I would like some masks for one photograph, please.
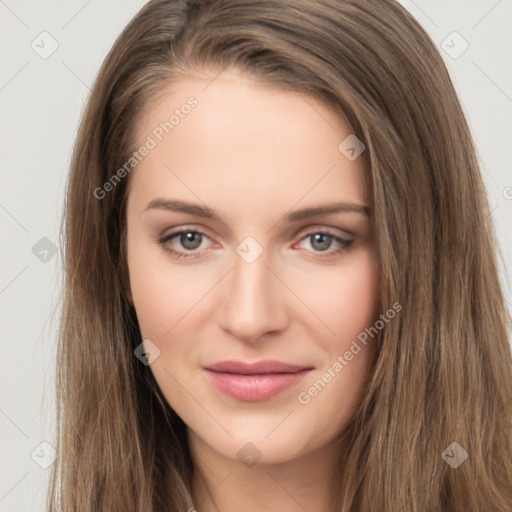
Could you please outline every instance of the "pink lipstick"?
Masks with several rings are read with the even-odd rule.
[[[225,361],[206,366],[204,370],[213,385],[222,392],[236,399],[246,401],[265,401],[297,384],[301,380],[314,368],[310,366],[300,366],[272,360],[265,360],[253,363],[247,363],[239,361]]]

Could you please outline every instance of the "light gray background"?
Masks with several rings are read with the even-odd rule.
[[[0,218],[3,239],[0,278],[0,296],[2,312],[1,393],[0,413],[1,447],[0,511],[43,511],[49,470],[41,468],[33,459],[43,462],[51,460],[51,449],[41,442],[52,442],[54,409],[53,392],[55,341],[59,318],[58,284],[61,277],[61,251],[44,262],[31,249],[45,236],[57,246],[64,189],[72,147],[81,113],[92,83],[101,63],[120,31],[146,1],[142,0],[70,0],[66,1],[0,0],[1,47],[0,84],[1,175]],[[477,144],[502,254],[501,274],[509,307],[512,311],[510,267],[512,260],[512,75],[512,0],[402,1],[431,35],[449,67]],[[42,52],[51,49],[49,37],[39,35],[46,30],[59,46],[49,58],[43,58],[31,48],[32,42]],[[456,58],[464,43],[454,31],[470,44],[468,49]]]

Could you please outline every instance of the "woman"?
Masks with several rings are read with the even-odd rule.
[[[470,132],[443,61],[431,40],[407,11],[394,1],[184,1],[152,0],[137,14],[115,43],[97,78],[78,133],[68,186],[64,229],[66,274],[58,367],[59,443],[47,510],[199,510],[420,511],[512,511],[512,365],[507,337],[508,319],[498,277],[492,224]]]

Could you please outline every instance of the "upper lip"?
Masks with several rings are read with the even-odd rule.
[[[244,374],[248,375],[255,374],[284,373],[295,373],[299,371],[312,369],[312,367],[301,366],[273,360],[264,360],[252,363],[248,363],[241,361],[231,361],[222,361],[205,367],[205,369],[217,372],[227,373]]]

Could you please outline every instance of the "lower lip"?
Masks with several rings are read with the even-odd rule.
[[[254,402],[267,400],[274,396],[295,385],[307,375],[312,370],[307,369],[293,373],[281,373],[265,374],[247,375],[215,372],[210,370],[205,370],[214,386],[224,393],[234,398],[245,401]]]

